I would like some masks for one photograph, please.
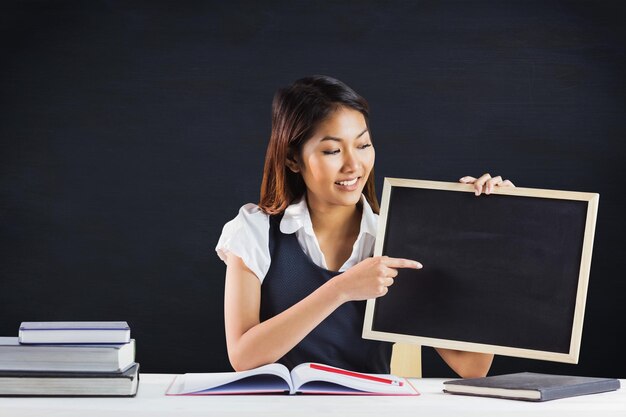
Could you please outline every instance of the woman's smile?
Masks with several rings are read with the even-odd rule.
[[[354,191],[358,189],[359,187],[359,181],[361,177],[355,177],[351,179],[335,182],[335,184],[339,190],[346,191]]]

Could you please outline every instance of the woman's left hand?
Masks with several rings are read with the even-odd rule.
[[[459,182],[467,184],[473,184],[475,191],[475,195],[478,196],[483,192],[488,195],[493,191],[494,187],[516,187],[509,179],[503,180],[501,176],[491,177],[491,175],[485,172],[481,177],[477,178],[470,176],[466,176],[459,179]]]

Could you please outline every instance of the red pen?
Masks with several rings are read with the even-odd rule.
[[[399,386],[403,386],[403,382],[398,380],[385,378],[364,374],[359,373],[337,368],[311,363],[310,368],[319,370],[326,371],[348,376],[359,378],[371,381],[389,384]]]

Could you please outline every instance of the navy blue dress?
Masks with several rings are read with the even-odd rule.
[[[360,372],[375,373],[389,373],[392,343],[361,339],[366,301],[351,301],[343,304],[322,322],[297,345],[278,361],[291,369],[303,362],[316,362]],[[270,216],[269,245],[271,264],[261,286],[261,304],[260,319],[264,321],[282,312],[306,297],[330,279],[340,273],[320,268],[305,254],[299,244],[295,234],[283,234],[279,227],[282,215]]]

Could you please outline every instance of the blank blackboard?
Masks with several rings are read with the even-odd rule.
[[[401,270],[388,294],[378,299],[369,301],[364,333],[364,337],[475,351],[491,352],[505,355],[577,363],[598,200],[598,194],[534,189],[497,189],[493,194],[476,197],[470,185],[427,181],[386,179],[375,254],[414,259],[424,264],[423,270]]]

